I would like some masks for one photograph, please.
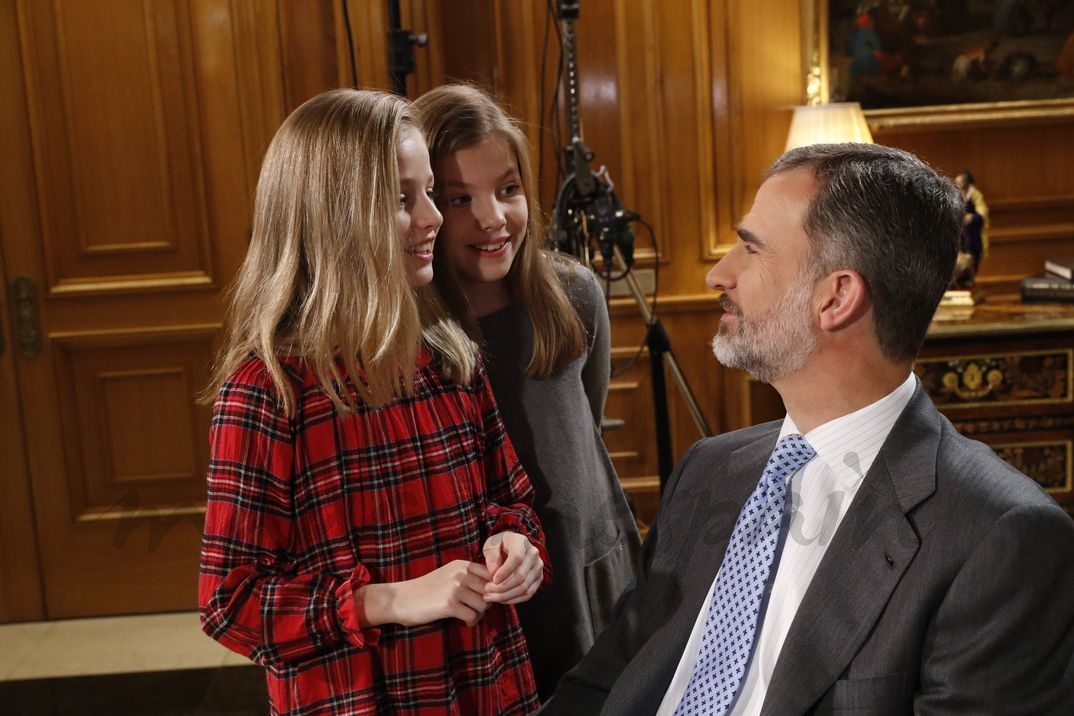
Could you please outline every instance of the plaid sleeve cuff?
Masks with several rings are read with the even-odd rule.
[[[380,628],[372,627],[363,629],[360,624],[360,619],[354,598],[354,592],[371,582],[371,577],[367,569],[361,564],[357,564],[349,579],[345,580],[336,590],[336,608],[344,638],[350,643],[359,648],[365,648],[378,644],[380,633]]]
[[[490,536],[501,532],[508,531],[516,532],[527,537],[531,543],[537,548],[544,567],[542,579],[542,588],[548,586],[552,580],[552,569],[544,538],[544,534],[538,523],[532,519],[526,519],[530,513],[529,508],[523,508],[523,514],[497,507],[490,507],[491,525],[489,531]]]

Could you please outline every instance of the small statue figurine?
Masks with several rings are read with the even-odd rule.
[[[956,287],[968,288],[973,286],[981,261],[987,257],[989,246],[988,240],[989,212],[987,204],[982,194],[975,184],[973,174],[966,169],[954,179],[965,200],[965,209],[961,244],[953,281]]]

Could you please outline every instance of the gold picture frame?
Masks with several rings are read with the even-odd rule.
[[[988,125],[1041,123],[1074,116],[1074,76],[1068,78],[1055,69],[1055,97],[1025,99],[1000,97],[1003,90],[1011,93],[1015,86],[998,74],[1011,57],[1030,54],[1016,48],[1027,46],[1030,40],[1009,38],[998,31],[990,32],[980,28],[955,35],[948,20],[946,37],[913,36],[913,47],[932,41],[935,46],[944,45],[948,53],[955,53],[959,38],[980,39],[988,34],[987,46],[979,49],[987,54],[989,48],[999,57],[990,63],[980,62],[992,74],[973,77],[974,87],[965,76],[956,78],[956,62],[969,63],[965,57],[952,63],[949,78],[941,76],[935,58],[927,78],[930,97],[917,105],[909,98],[923,79],[913,76],[911,61],[893,53],[887,71],[907,72],[907,78],[880,77],[865,87],[876,88],[882,81],[901,86],[903,93],[896,102],[873,101],[877,96],[896,97],[894,93],[874,92],[871,97],[856,97],[848,78],[848,64],[858,61],[841,51],[836,57],[832,45],[845,42],[849,34],[857,39],[869,31],[875,14],[867,18],[853,17],[854,27],[847,27],[848,7],[860,8],[863,3],[846,0],[804,0],[802,4],[803,46],[803,66],[807,68],[806,93],[808,102],[860,101],[872,133],[921,129],[954,129]],[[977,92],[994,92],[997,96],[981,101],[942,101],[947,78],[951,89],[966,96],[968,87]],[[904,7],[912,13],[914,5],[909,2],[878,2],[874,7],[885,12]],[[1074,28],[1063,25],[1046,38],[1054,48],[1054,34],[1070,31],[1067,44],[1074,42]],[[863,42],[858,44],[867,55],[884,56],[877,46]],[[1049,87],[1033,76],[1036,93],[1048,93]],[[1073,22],[1072,10],[1063,10],[1062,22]],[[923,18],[910,29],[911,34],[920,29],[929,18]],[[939,56],[939,50],[931,49],[932,56]],[[1070,52],[1064,44],[1061,53]],[[1009,48],[1001,55],[1004,44]],[[848,49],[850,43],[839,45]]]

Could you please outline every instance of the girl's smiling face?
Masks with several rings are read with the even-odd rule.
[[[433,277],[433,251],[435,240],[443,219],[433,200],[433,173],[431,169],[428,149],[422,135],[416,129],[408,128],[402,135],[397,154],[400,181],[399,202],[396,214],[397,230],[404,247],[408,282],[413,289],[429,284]]]
[[[479,315],[486,312],[475,298],[495,294],[509,301],[506,283],[506,277],[525,237],[528,223],[528,204],[516,156],[509,143],[502,137],[492,136],[473,146],[451,153],[438,162],[438,203],[445,217],[441,237],[446,257],[458,276],[475,312]],[[491,293],[489,284],[494,284],[497,289]]]

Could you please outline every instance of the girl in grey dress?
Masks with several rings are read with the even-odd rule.
[[[599,432],[610,372],[609,318],[603,295],[593,274],[577,262],[548,251],[534,186],[528,141],[515,122],[484,92],[470,85],[447,85],[432,90],[414,102],[426,129],[435,178],[437,204],[445,218],[436,246],[434,278],[456,317],[482,346],[486,366],[507,432],[535,489],[537,511],[545,528],[553,576],[551,586],[518,608],[542,699],[549,698],[561,676],[583,656],[610,619],[616,598],[633,577],[633,565],[640,543],[636,524]]]

